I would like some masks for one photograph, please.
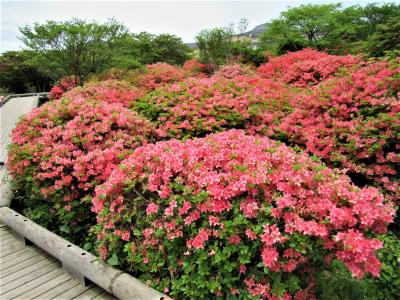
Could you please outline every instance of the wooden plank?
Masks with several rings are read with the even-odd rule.
[[[100,294],[94,298],[92,299],[95,300],[119,300],[113,296],[105,291],[102,291],[104,292]]]
[[[59,295],[58,296],[56,299],[69,300],[73,299],[77,297],[86,291],[90,289],[95,285],[91,284],[85,287],[85,286],[79,284],[73,288]]]
[[[17,299],[33,299],[48,291],[53,289],[57,287],[63,283],[71,279],[71,277],[64,273],[63,274],[44,283],[18,296]],[[47,298],[43,298],[41,299],[45,299]]]
[[[13,234],[9,231],[2,231],[4,232],[0,232],[0,236],[3,240],[6,236],[11,235]]]
[[[8,275],[23,269],[32,265],[40,261],[47,259],[51,257],[46,253],[42,253],[42,254],[36,256],[24,261],[14,265],[6,269],[0,271],[1,276],[3,277],[8,276]]]
[[[15,240],[15,237],[11,234],[1,237],[0,238],[0,243],[3,244],[7,243],[11,240]]]
[[[80,284],[80,283],[72,278],[70,278],[70,279],[58,285],[58,286],[47,291],[32,299],[44,300],[42,299],[52,299],[57,298],[55,299],[60,299],[58,296],[62,293],[71,289]]]
[[[6,257],[10,254],[11,254],[20,250],[26,247],[26,246],[21,243],[17,242],[14,247],[3,250],[4,249],[0,249],[0,257],[3,259],[7,259]]]
[[[17,278],[14,280],[10,282],[5,283],[1,282],[1,294],[4,294],[8,292],[13,290],[18,289],[22,286],[51,272],[61,267],[60,266],[57,262],[53,262],[49,264],[41,267],[31,272],[27,273],[26,273],[22,276]]]
[[[27,248],[26,246],[19,249],[14,248],[8,250],[11,250],[10,253],[6,254],[7,255],[2,256],[2,260],[5,261],[12,260],[19,257],[20,256],[28,252],[30,252],[30,248]]]
[[[8,226],[6,224],[0,223],[0,228],[5,228]]]
[[[1,243],[0,246],[0,251],[9,249],[14,247],[18,244],[21,244],[21,242],[16,240],[14,242],[2,245]]]
[[[78,296],[72,299],[86,300],[90,300],[94,298],[98,295],[102,293],[103,291],[100,287],[96,286],[95,286],[92,288],[87,290]]]
[[[38,255],[43,253],[43,251],[41,250],[36,250],[36,248],[33,252],[34,247],[32,250],[33,251],[29,251],[25,252],[18,257],[14,259],[3,262],[2,263],[0,266],[0,270],[2,271],[19,263],[30,259]]]
[[[26,281],[23,285],[19,286],[18,289],[14,289],[8,292],[1,295],[1,299],[12,299],[17,297],[31,290],[40,285],[60,276],[64,274],[62,268],[58,268],[46,274],[36,278],[35,279]]]
[[[5,228],[1,228],[0,231],[0,236],[3,236],[11,233],[11,230],[6,227]]]
[[[50,264],[57,266],[55,267],[60,267],[60,264],[53,258],[48,258],[37,262],[29,266],[25,267],[22,268],[13,273],[9,274],[6,276],[1,276],[1,285],[4,285],[15,280],[24,276],[24,275],[33,273],[34,271],[39,269],[45,266],[52,265]]]

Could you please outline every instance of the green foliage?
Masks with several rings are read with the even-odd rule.
[[[230,59],[232,55],[233,41],[233,30],[229,28],[216,28],[209,30],[203,30],[196,36],[196,40],[197,46],[200,52],[200,60],[204,63],[211,64],[218,67],[226,63]]]
[[[312,4],[291,8],[281,14],[279,18],[272,21],[268,28],[260,38],[262,47],[279,54],[289,51],[296,51],[305,47],[309,47],[337,54],[343,54],[347,53],[358,54],[362,51],[374,56],[382,56],[388,51],[399,49],[400,5],[392,3],[384,4],[370,4],[364,7],[358,5],[345,8],[341,8],[340,4]]]
[[[382,56],[389,51],[400,51],[400,11],[398,16],[389,18],[385,23],[380,24],[376,26],[376,31],[370,38],[367,43],[367,50],[371,55],[376,56]]]
[[[28,48],[38,52],[34,58],[35,62],[44,68],[52,78],[57,79],[69,75],[74,75],[80,86],[90,74],[95,73],[107,67],[121,44],[119,40],[128,34],[125,26],[113,20],[103,24],[93,22],[89,23],[82,20],[73,19],[70,21],[61,22],[49,21],[43,24],[36,23],[32,26],[27,25],[19,29],[22,34],[21,40]]]
[[[174,65],[182,65],[185,61],[189,59],[190,55],[189,56],[190,51],[189,47],[184,44],[181,38],[171,34],[164,34],[156,35],[145,32],[140,32],[142,33],[130,35],[122,49],[125,53],[125,57],[129,60],[135,59],[135,61],[141,65],[152,64],[159,62],[165,62]],[[114,67],[127,67],[122,65],[114,65]]]
[[[334,261],[329,268],[318,274],[316,288],[316,295],[318,299],[325,300],[351,300],[355,299],[372,300],[378,299],[395,300],[400,293],[400,245],[398,237],[393,232],[380,236],[380,240],[384,243],[384,248],[378,251],[377,256],[382,263],[381,273],[379,277],[375,278],[368,277],[362,280],[354,279],[348,270],[339,261]]]
[[[263,45],[280,53],[288,51],[294,51],[302,49],[304,47],[312,47],[320,50],[324,48],[326,38],[335,26],[335,18],[339,5],[335,4],[314,5],[308,4],[292,8],[282,13],[280,18],[272,21],[266,32],[262,35],[261,40]]]
[[[0,88],[2,89],[2,93],[19,93],[36,92],[48,90],[50,88],[51,80],[39,70],[39,68],[29,63],[30,58],[34,53],[27,51],[10,51],[3,53],[0,57]]]
[[[237,41],[234,41],[232,47],[232,54],[233,56],[237,56],[240,62],[244,64],[252,64],[256,66],[258,66],[264,63],[266,63],[266,56],[261,48],[252,48],[251,46],[251,42],[248,40],[239,41],[241,40]]]
[[[171,64],[178,65],[182,65],[185,61],[189,59],[189,54],[190,49],[187,45],[183,44],[182,39],[176,36],[168,34],[160,34],[153,39],[153,42],[155,50],[153,61],[151,63],[161,62],[165,62]]]

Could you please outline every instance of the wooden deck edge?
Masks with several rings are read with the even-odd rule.
[[[6,206],[0,207],[0,217],[1,221],[22,237],[28,240],[59,260],[68,273],[79,280],[84,283],[86,278],[96,284],[111,294],[122,300],[137,300],[141,299],[156,300],[171,300],[171,298],[148,286],[130,275],[112,267],[88,252],[75,245],[70,243],[59,236],[49,231]]]

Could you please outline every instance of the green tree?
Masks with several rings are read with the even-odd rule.
[[[183,43],[182,39],[174,35],[168,34],[160,34],[153,39],[154,46],[156,55],[155,54],[156,61],[160,61],[170,63],[170,64],[181,65],[187,60],[189,59],[190,48]]]
[[[12,93],[43,92],[44,91],[49,90],[52,80],[44,74],[36,67],[29,63],[30,57],[35,55],[33,52],[27,51],[8,51],[0,55],[0,87],[5,91]]]
[[[43,24],[36,23],[32,26],[21,27],[20,31],[22,35],[21,39],[28,48],[32,50],[37,51],[39,55],[35,57],[37,63],[41,65],[52,78],[57,79],[66,75],[74,75],[80,86],[90,74],[95,73],[109,66],[112,59],[120,45],[119,40],[128,34],[126,27],[114,20],[101,24],[94,22],[88,23],[82,20],[74,19],[73,20],[64,22],[47,21]]]
[[[147,32],[140,32],[142,33],[132,35],[133,40],[133,44],[131,48],[132,53],[141,64],[152,64],[158,62],[164,62],[175,65],[180,65],[190,58],[190,49],[183,43],[182,39],[174,35],[168,34],[153,35]]]
[[[280,18],[272,21],[270,25],[260,39],[262,44],[267,48],[271,48],[280,53],[287,51],[292,51],[299,50],[304,47],[312,47],[320,50],[324,49],[327,37],[336,25],[336,17],[340,4],[332,4],[316,5],[308,4],[292,8],[282,13]]]
[[[400,50],[400,16],[398,17],[392,17],[388,19],[385,23],[377,25],[376,31],[372,34],[370,38],[366,43],[366,48],[369,53],[374,56],[382,56],[389,52],[396,51],[398,54]]]
[[[302,5],[298,7],[291,8],[281,14],[279,18],[272,21],[269,27],[261,36],[261,44],[264,49],[271,50],[277,54],[281,54],[288,51],[295,51],[300,50],[305,47],[310,47],[336,54],[342,54],[351,53],[356,54],[364,52],[377,56],[382,55],[387,51],[396,50],[396,36],[398,29],[396,20],[400,19],[400,5],[392,3],[385,3],[383,4],[369,4],[364,7],[359,5],[341,8],[340,4]],[[379,38],[382,34],[386,36],[383,41]]]
[[[209,30],[202,30],[196,37],[196,43],[200,53],[200,60],[205,63],[209,64],[213,64],[216,68],[227,62],[232,56],[233,41],[234,33],[231,27],[226,28],[216,28]]]

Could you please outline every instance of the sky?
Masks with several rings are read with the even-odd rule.
[[[184,42],[194,42],[196,34],[202,29],[226,26],[230,23],[237,23],[242,17],[249,20],[249,29],[278,17],[280,13],[288,8],[308,3],[335,3],[339,1],[329,1],[321,0],[317,1],[307,0],[302,1],[294,0],[268,1],[97,1],[60,1],[56,0],[50,1],[13,1],[1,0],[1,30],[0,40],[1,52],[12,50],[18,50],[23,48],[22,42],[18,40],[19,32],[18,28],[25,25],[31,25],[36,22],[42,23],[48,20],[65,21],[74,17],[91,21],[106,22],[109,18],[114,18],[128,27],[131,32],[137,33],[145,31],[155,34],[167,33],[174,34],[182,38]],[[367,0],[357,1],[342,0],[343,7],[358,4],[365,4],[375,2],[384,2],[377,0]],[[400,2],[400,0],[393,0],[388,2]]]

